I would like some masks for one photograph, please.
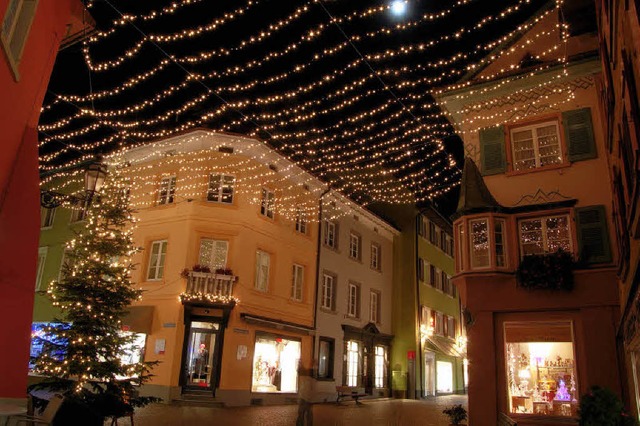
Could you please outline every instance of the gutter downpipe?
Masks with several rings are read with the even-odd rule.
[[[323,199],[326,194],[330,192],[331,188],[327,185],[327,189],[320,195],[319,201],[318,224],[317,249],[316,258],[316,293],[314,303],[314,308],[313,327],[314,331],[312,359],[314,358],[317,333],[317,310],[320,288],[320,279],[319,275],[320,269],[321,240],[322,236],[322,223],[323,203]],[[317,377],[317,370],[314,375]],[[314,361],[314,365],[312,368],[316,367]]]
[[[418,243],[419,242],[418,238],[419,220],[421,220],[421,214],[419,211],[414,222],[413,230],[415,237],[414,241],[415,247],[415,273],[417,314],[418,322],[417,321],[418,343],[417,347],[419,353],[417,358],[420,363],[419,370],[416,369],[419,373],[420,386],[422,387],[423,369],[423,354],[422,339],[420,327],[421,322],[420,321],[421,312],[420,305],[420,292],[419,267],[418,262],[420,261]],[[422,399],[417,397],[418,391],[418,380],[414,385],[416,399]]]

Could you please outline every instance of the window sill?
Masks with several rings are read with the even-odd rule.
[[[212,201],[206,199],[202,200],[201,200],[199,204],[202,205],[220,207],[224,207],[229,208],[236,209],[238,208],[237,204],[233,202],[231,203],[227,203],[219,201]]]
[[[316,377],[314,378],[318,381],[327,382],[335,381],[336,380],[332,377],[325,377],[327,378],[321,377]]]
[[[378,268],[370,267],[370,269],[376,272],[381,273],[382,273],[382,272],[381,268]]]
[[[356,258],[349,256],[349,259],[360,264],[363,264],[362,260],[358,258]]]
[[[337,311],[335,310],[329,309],[324,307],[320,307],[319,310],[324,313],[328,314],[337,315]]]
[[[509,177],[514,176],[523,175],[533,173],[548,171],[558,170],[570,167],[571,163],[567,161],[562,163],[558,164],[541,167],[533,168],[535,169],[517,170],[509,170],[505,172],[505,175]],[[509,169],[512,164],[508,164]]]

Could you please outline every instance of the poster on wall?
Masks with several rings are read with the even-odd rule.
[[[166,340],[164,339],[156,339],[155,344],[155,354],[164,355],[165,353]]]
[[[237,360],[241,360],[247,357],[247,350],[248,350],[246,345],[238,345],[237,352]]]

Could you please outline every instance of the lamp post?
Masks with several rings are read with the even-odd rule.
[[[40,194],[41,206],[45,208],[54,208],[59,206],[65,201],[73,203],[82,203],[87,206],[90,204],[93,197],[101,189],[108,172],[106,164],[103,163],[102,158],[99,156],[94,159],[65,169],[60,169],[56,171],[73,170],[86,166],[84,179],[85,187],[85,195],[77,195],[65,194],[58,192],[42,189]]]

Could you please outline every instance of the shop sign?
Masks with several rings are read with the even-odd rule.
[[[163,323],[163,328],[176,328],[176,323]]]
[[[415,360],[416,356],[416,351],[412,350],[413,351],[407,351],[407,359],[410,360]]]

